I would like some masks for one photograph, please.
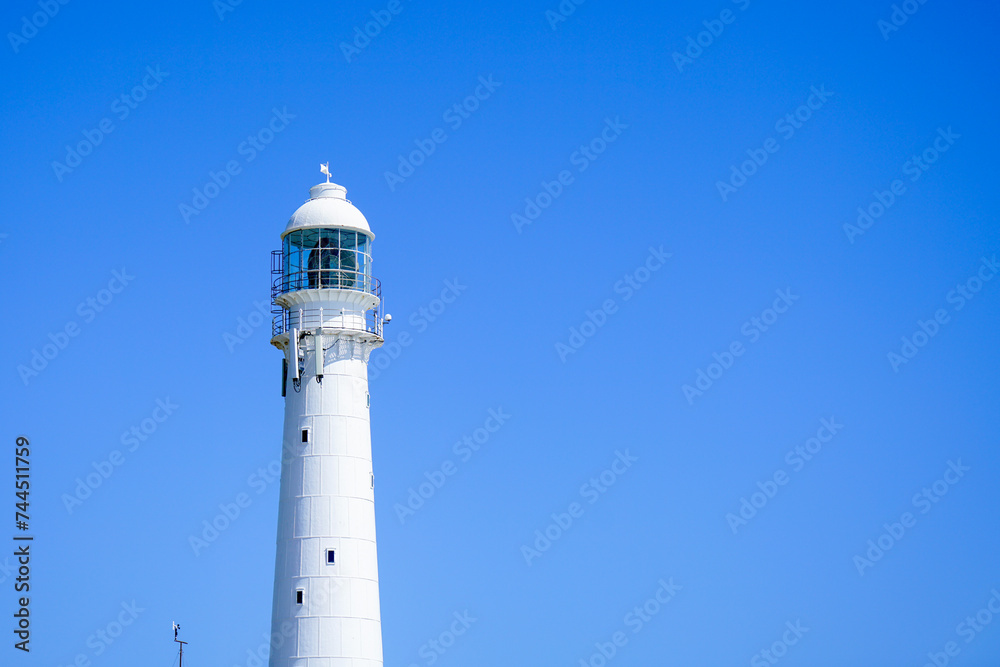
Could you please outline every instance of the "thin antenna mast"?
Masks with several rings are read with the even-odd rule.
[[[331,182],[330,181],[331,175],[329,169],[329,161],[320,165],[320,169],[321,173],[325,174],[327,178],[327,183]]]
[[[189,642],[185,642],[178,639],[178,632],[180,628],[180,625],[176,623],[172,623],[173,628],[174,632],[174,641],[179,644],[179,662],[178,667],[183,667],[183,646]]]

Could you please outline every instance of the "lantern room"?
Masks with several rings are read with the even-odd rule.
[[[338,184],[327,182],[311,187],[309,199],[293,213],[281,237],[281,250],[272,252],[272,312],[275,316],[272,325],[273,344],[281,347],[287,344],[286,332],[313,328],[370,333],[380,340],[383,321],[379,280],[373,277],[371,247],[374,236],[365,217],[346,197],[346,189]]]
[[[332,183],[323,183],[310,189],[311,198],[293,214],[282,236],[281,264],[282,268],[280,281],[275,286],[278,294],[307,289],[335,289],[358,291],[374,295],[376,282],[372,277],[372,262],[371,247],[373,235],[363,214],[346,199],[346,191],[342,186]]]

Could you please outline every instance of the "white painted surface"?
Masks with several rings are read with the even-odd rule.
[[[297,329],[298,346],[291,345],[286,333],[271,340],[287,352],[296,348],[300,373],[299,390],[295,390],[294,371],[289,369],[285,403],[284,453],[282,462],[272,622],[271,667],[382,667],[382,655],[367,368],[369,353],[383,341],[373,334],[336,327],[336,321],[363,321],[364,311],[372,306],[372,297],[343,290],[312,289],[284,294],[280,301],[289,311],[324,304],[322,336],[317,336],[320,321],[302,323],[313,328]],[[306,211],[314,224],[305,225],[306,216],[296,219],[309,202],[292,217],[296,226],[348,227],[332,223],[327,211]],[[332,220],[355,222],[348,228],[369,230],[360,211],[353,217],[338,210]],[[317,339],[324,340],[321,353],[322,382],[317,382]],[[332,566],[326,563],[326,550],[335,549],[336,561]],[[309,430],[309,442],[301,443],[302,428]],[[357,209],[336,196],[324,198]],[[303,590],[303,604],[296,603],[296,590]],[[337,318],[325,317],[328,308]],[[334,195],[343,191],[330,188]]]
[[[374,237],[365,216],[346,199],[346,191],[343,187],[333,183],[323,183],[310,189],[310,199],[297,209],[290,219],[282,236],[296,229],[315,227],[335,227],[360,231]]]

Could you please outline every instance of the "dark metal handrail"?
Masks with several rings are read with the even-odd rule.
[[[293,291],[308,289],[343,289],[362,292],[381,298],[380,280],[362,272],[339,269],[307,269],[291,274],[284,274],[276,278],[272,284],[272,298]]]

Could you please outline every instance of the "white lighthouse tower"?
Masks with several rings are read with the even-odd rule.
[[[282,383],[285,411],[273,607],[270,667],[382,667],[382,653],[367,366],[370,352],[383,343],[380,285],[371,273],[373,236],[365,216],[346,199],[346,189],[330,182],[327,168],[327,182],[310,188],[310,199],[294,212],[282,236],[282,249],[272,255],[273,301],[276,307],[272,344],[284,352]]]

